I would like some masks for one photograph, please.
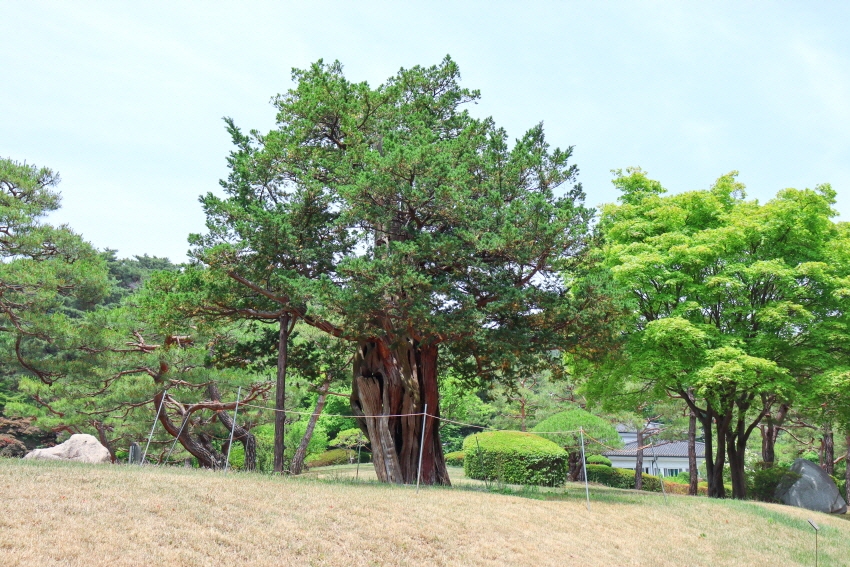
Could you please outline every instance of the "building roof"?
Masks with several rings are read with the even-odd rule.
[[[685,441],[664,441],[649,447],[645,446],[643,452],[644,458],[661,457],[688,457],[688,443]],[[623,449],[606,452],[602,454],[607,457],[615,456],[636,457],[637,449],[637,443],[633,442],[625,445]],[[701,442],[696,442],[695,446],[697,458],[705,458],[705,445]]]
[[[636,430],[634,426],[620,423],[615,424],[615,428],[618,433],[636,433]],[[650,422],[646,425],[646,429],[661,429],[663,426],[660,422]]]

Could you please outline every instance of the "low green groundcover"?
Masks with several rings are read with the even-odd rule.
[[[558,485],[564,482],[566,473],[567,453],[553,442],[531,433],[515,431],[498,431],[471,435],[464,440],[463,449],[464,457],[463,462],[465,474],[469,478],[492,481],[496,480],[510,484],[533,485]]]

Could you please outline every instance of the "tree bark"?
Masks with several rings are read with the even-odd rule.
[[[643,442],[643,428],[638,427],[636,434],[636,444],[637,448],[636,453],[635,481],[634,485],[636,490],[642,490],[643,480],[643,448],[642,450]]]
[[[582,476],[581,473],[582,468],[581,465],[581,452],[571,451],[568,454],[568,476],[571,481],[580,481]]]
[[[114,450],[106,435],[105,426],[100,421],[95,422],[95,427],[98,433],[98,437],[101,444],[109,451],[111,461],[114,465],[117,461],[117,459]]]
[[[723,482],[723,471],[725,463],[725,429],[717,428],[718,440],[716,450],[713,446],[714,442],[712,427],[713,418],[711,414],[707,412],[703,415],[698,417],[703,427],[705,443],[706,471],[706,478],[708,485],[708,496],[716,498],[725,498],[725,488]]]
[[[327,393],[331,380],[329,376],[319,389],[317,401],[315,408],[309,419],[305,432],[293,457],[290,467],[290,473],[293,475],[301,474],[306,456],[309,443],[311,439],[318,419],[324,407],[327,396]]]
[[[372,448],[373,462],[379,481],[410,485],[416,483],[423,423],[425,428],[422,452],[422,471],[420,483],[450,485],[439,436],[439,421],[433,417],[424,418],[421,414],[426,403],[429,415],[439,417],[439,398],[437,386],[437,345],[423,345],[408,336],[392,343],[385,337],[360,343],[355,357],[351,399],[351,407],[361,429],[369,438]]]
[[[762,436],[762,460],[766,467],[771,467],[775,462],[775,445],[781,426],[785,419],[790,407],[786,404],[780,404],[779,409],[776,415],[768,414],[765,419],[765,423],[760,428]]]
[[[290,332],[290,317],[289,313],[284,313],[279,319],[279,335],[277,369],[277,379],[275,397],[275,424],[273,454],[273,472],[278,473],[283,473],[284,463],[285,410],[286,390],[286,377],[288,358],[288,340]]]
[[[172,437],[176,437],[182,446],[199,461],[199,465],[203,468],[217,469],[224,466],[223,456],[214,449],[211,443],[211,440],[202,434],[196,438],[190,435],[188,427],[184,427],[182,431],[171,420],[168,416],[166,411],[159,412],[159,419],[164,428]],[[153,399],[154,408],[159,408],[162,402],[164,393],[160,391],[156,393]]]
[[[827,422],[823,425],[822,444],[823,448],[822,453],[822,467],[825,472],[831,476],[834,474],[834,463],[835,459],[834,454],[834,437],[831,423]]]
[[[747,488],[746,487],[745,462],[744,463],[746,440],[730,434],[727,438],[727,451],[729,460],[732,489],[732,497],[736,499],[746,499]]]
[[[691,409],[689,416],[688,443],[689,480],[688,495],[697,495],[698,491],[698,468],[696,452],[696,413]]]

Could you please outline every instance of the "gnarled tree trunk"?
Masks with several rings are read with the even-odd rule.
[[[176,437],[182,446],[199,461],[201,468],[219,469],[225,465],[223,457],[213,446],[210,438],[203,434],[192,436],[188,427],[181,427],[172,422],[166,411],[160,411],[159,419],[164,428],[172,437]],[[153,398],[154,407],[159,408],[162,404],[164,395],[163,391],[158,391]]]
[[[420,415],[427,403],[429,416],[439,416],[439,398],[437,386],[437,345],[423,345],[410,338],[404,338],[392,343],[386,337],[360,343],[355,357],[351,399],[351,407],[360,427],[370,440],[374,467],[380,481],[401,484],[416,484],[423,424],[425,428],[420,483],[450,485],[440,441],[438,419]]]
[[[319,390],[316,406],[309,419],[307,427],[298,447],[295,452],[290,467],[290,473],[295,476],[302,473],[309,443],[311,439],[318,419],[324,407],[331,379],[328,377]]]

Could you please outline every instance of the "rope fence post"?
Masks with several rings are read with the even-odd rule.
[[[427,412],[428,406],[425,402],[423,411],[421,440],[420,443],[419,460],[417,478],[416,491],[418,494],[420,481],[421,474],[422,460],[424,446],[424,442],[425,430],[427,421]]]
[[[580,431],[581,445],[581,453],[583,473],[585,483],[586,493],[586,506],[588,511],[590,511],[589,494],[589,489],[587,473],[586,466],[585,451],[585,447],[583,431],[583,427],[580,426],[579,433]]]
[[[225,466],[224,472],[226,473],[228,471],[230,454],[232,447],[233,438],[235,430],[238,407],[241,395],[241,385],[238,388],[237,397],[233,417],[233,421],[231,429]]]
[[[142,460],[140,464],[144,465],[149,446],[151,442],[152,437],[166,398],[167,394],[167,389],[163,391],[163,394],[154,422],[147,441],[145,449],[142,456]]]

